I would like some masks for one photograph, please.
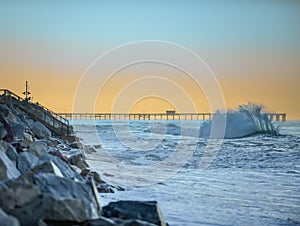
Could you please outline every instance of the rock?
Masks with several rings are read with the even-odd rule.
[[[45,154],[40,158],[40,162],[44,162],[51,161],[58,167],[65,178],[74,179],[78,180],[79,181],[83,181],[83,178],[72,170],[69,166],[68,164],[58,157],[54,156],[50,154]]]
[[[96,172],[89,169],[85,169],[83,170],[82,171],[80,175],[85,178],[87,178],[92,177],[95,183],[98,184],[103,184],[106,182],[104,181],[100,178],[100,175]]]
[[[5,133],[4,130],[4,128],[7,133],[8,134],[0,139],[3,139],[8,142],[12,142],[15,141],[15,135],[13,131],[7,121],[2,115],[1,113],[0,116],[0,120],[1,126],[0,124],[1,128],[3,125],[2,132],[3,133]],[[3,137],[4,134],[2,134]]]
[[[52,143],[56,146],[59,144],[65,143],[65,141],[61,139],[55,137],[51,137],[50,139]]]
[[[45,149],[54,148],[56,148],[56,142],[51,139],[50,140],[44,139],[40,139],[42,140],[36,140],[35,142],[40,144],[44,146]]]
[[[3,124],[0,122],[0,139],[2,139],[6,137],[8,133],[7,132]]]
[[[29,171],[29,172],[22,174],[19,178],[18,176],[17,180],[23,183],[35,184],[34,183],[34,176],[35,174],[33,172]]]
[[[11,144],[4,141],[0,141],[0,149],[5,152],[8,158],[12,161],[16,161],[18,157],[18,154],[16,150]]]
[[[103,217],[99,217],[101,218],[90,220],[88,221],[88,225],[91,226],[116,226],[116,223],[111,219],[110,219]]]
[[[110,218],[101,217],[101,218],[93,220],[89,220],[88,223],[89,226],[157,226],[157,225],[144,221],[132,219],[127,220],[116,218]]]
[[[0,143],[0,151],[4,152],[5,154],[6,152],[6,142],[5,142],[1,140]]]
[[[55,146],[57,147],[57,148],[63,151],[70,151],[71,149],[72,148],[67,145],[62,143]]]
[[[73,149],[67,153],[66,152],[69,163],[76,166],[82,170],[83,170],[89,167],[89,165],[87,163],[84,159],[85,156],[84,156],[83,152],[79,149]]]
[[[0,107],[0,111],[2,114],[2,115],[6,117],[9,113],[10,112],[11,112],[10,108],[5,104],[1,104]]]
[[[26,183],[16,180],[9,180],[4,183],[2,182],[0,185],[0,206],[4,211],[8,212],[17,207],[19,207],[31,202],[34,199],[40,195],[40,189],[36,186],[32,184]]]
[[[69,165],[70,168],[75,172],[80,175],[82,171],[81,169],[74,165]]]
[[[108,184],[97,184],[96,187],[98,192],[101,193],[114,193],[114,191],[112,187]]]
[[[94,145],[93,145],[95,149],[101,149],[102,147],[102,145],[100,144],[96,144]]]
[[[41,164],[36,166],[31,170],[32,172],[37,174],[40,173],[51,173],[57,175],[55,176],[63,177],[63,175],[59,168],[56,165],[56,164],[51,161],[46,161],[48,162],[45,162]]]
[[[15,116],[12,117],[7,119],[8,123],[10,126],[17,140],[21,141],[23,139],[23,135],[25,131],[25,126],[23,122],[17,117]],[[10,113],[9,115],[11,115]]]
[[[89,214],[87,210],[88,209],[86,204],[83,200],[75,199],[60,199],[56,200],[53,200],[52,206],[47,213],[48,214],[44,217],[44,221],[65,221],[78,222],[82,222],[88,220],[89,216]],[[47,201],[46,204],[49,204],[49,201]]]
[[[23,140],[24,140],[28,141],[33,142],[33,138],[31,134],[27,132],[24,132],[23,136]]]
[[[70,143],[69,146],[73,149],[83,149],[83,145],[79,142],[75,141],[77,142]]]
[[[51,135],[51,131],[48,128],[38,121],[35,121],[30,127],[31,130],[35,135],[38,139],[50,139]]]
[[[14,216],[7,215],[0,207],[0,225],[3,226],[20,226],[20,223],[17,218],[13,217]]]
[[[62,152],[55,148],[49,148],[48,153],[49,154],[56,157],[61,159],[63,162],[68,163],[68,159],[61,153]]]
[[[32,201],[32,202],[15,209],[10,212],[13,215],[17,217],[20,221],[22,225],[42,225],[40,224],[49,225],[76,225],[89,219],[89,215],[87,205],[84,201],[78,199],[70,198],[57,198],[51,195],[47,194],[43,194]]]
[[[23,152],[19,154],[17,161],[17,167],[18,169],[22,174],[27,172],[31,170],[34,167],[39,164],[39,158],[33,154],[29,152]]]
[[[110,218],[113,217],[124,219],[132,219],[145,221],[158,225],[165,226],[166,224],[163,217],[160,209],[156,201],[119,201],[117,202],[112,202],[107,205],[108,206],[103,207],[103,216]]]
[[[94,153],[98,152],[97,151],[95,147],[91,145],[84,145],[83,148],[85,152],[89,154]]]
[[[101,214],[101,207],[96,190],[94,184],[89,183],[77,182],[67,178],[62,178],[52,174],[47,174],[41,173],[34,176],[34,182],[41,190],[45,194],[50,195],[56,199],[77,199],[83,201],[86,205],[90,219],[99,218]]]
[[[44,147],[46,146],[38,142],[33,142],[33,143],[29,145],[29,149],[27,151],[37,156],[38,157],[40,157],[47,153],[47,149],[45,148],[48,146]]]
[[[3,151],[0,151],[0,180],[11,179],[16,178],[20,176],[20,172],[17,169],[15,165],[7,156]]]

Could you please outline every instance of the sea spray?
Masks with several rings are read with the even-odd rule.
[[[210,137],[211,130],[212,121],[217,122],[226,117],[226,126],[224,138],[228,139],[233,138],[239,138],[261,133],[266,134],[278,135],[278,127],[276,129],[266,114],[261,113],[262,105],[258,105],[253,103],[249,103],[245,105],[240,105],[237,110],[230,110],[226,113],[222,113],[218,111],[213,115],[212,120],[206,122],[201,126],[200,131],[200,137],[206,138]],[[223,138],[221,137],[211,137],[212,138]]]

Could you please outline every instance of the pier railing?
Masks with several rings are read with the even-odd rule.
[[[44,123],[45,126],[57,135],[63,137],[67,137],[72,136],[73,132],[72,128],[69,123],[69,121],[65,118],[42,105],[38,103],[32,103],[16,94],[9,90],[5,89],[0,89],[1,96],[2,96],[1,100],[7,103],[15,105],[28,114],[29,117],[34,120],[38,120]]]

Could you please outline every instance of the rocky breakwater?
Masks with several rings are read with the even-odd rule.
[[[90,169],[85,159],[85,147],[78,142],[70,143],[66,141],[52,136],[50,131],[40,122],[31,120],[22,110],[13,105],[1,103],[0,97],[0,218],[0,225],[4,226],[31,225],[110,225],[166,225],[157,202],[124,201],[114,202],[102,207],[98,197],[98,192],[113,192],[121,187],[109,185],[101,179],[98,173]]]

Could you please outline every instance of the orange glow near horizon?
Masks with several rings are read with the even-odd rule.
[[[229,80],[220,81],[226,103],[227,108],[235,109],[240,104],[244,104],[248,101],[263,104],[268,112],[286,112],[288,120],[293,120],[300,119],[300,107],[296,100],[300,95],[297,80],[293,81],[267,81],[263,78],[260,80],[248,80],[243,83]],[[79,77],[73,79],[57,76],[45,76],[45,73],[43,77],[35,76],[28,77],[30,88],[33,98],[33,102],[38,102],[57,112],[72,112],[74,97],[79,80]],[[165,112],[165,110],[176,109],[168,100],[164,100],[160,98],[150,97],[137,100],[131,107],[131,112],[147,112],[151,113],[158,112]],[[105,87],[108,89],[114,85],[114,90],[110,92],[106,91],[100,95],[102,97],[98,101],[96,107],[96,112],[111,112],[113,103],[118,93],[122,87],[121,83],[117,86],[115,82]],[[13,80],[5,80],[1,81],[1,88],[7,88],[20,95],[24,91],[25,83],[24,79],[16,76]],[[191,99],[197,104],[197,111],[202,112],[209,112],[209,104],[202,97],[203,102],[199,103],[199,99],[194,95]],[[190,86],[190,92],[199,93],[199,90],[193,90]],[[294,93],[285,91],[285,90],[294,90]],[[264,85],[268,82],[268,86]]]
[[[292,62],[291,61],[281,62],[283,69],[277,73],[269,64],[270,69],[257,67],[252,63],[247,67],[241,67],[241,59],[232,54],[232,61],[239,63],[239,67],[232,66],[228,61],[226,67],[222,66],[226,60],[215,53],[215,58],[212,53],[206,55],[208,59],[208,63],[216,73],[218,80],[223,92],[227,108],[235,109],[239,104],[244,104],[248,101],[263,104],[268,112],[286,112],[288,120],[300,119],[300,107],[298,99],[300,95],[300,91],[299,87],[300,81],[299,75],[300,69],[296,61]],[[47,58],[40,63],[36,63],[36,58],[31,60],[25,57],[15,58],[6,58],[0,69],[1,78],[0,76],[1,88],[7,88],[20,95],[25,90],[25,81],[28,80],[33,98],[33,102],[38,102],[57,112],[73,112],[73,103],[77,88],[83,73],[95,56],[76,61],[81,63],[69,63],[63,67],[61,62],[59,62],[59,53],[57,56],[58,60],[49,63]],[[185,91],[198,112],[210,112],[209,104],[201,89],[186,76],[173,69],[168,68],[162,65],[158,66],[154,72],[145,65],[140,65],[125,69],[112,77],[99,92],[99,96],[95,98],[96,105],[94,111],[101,112],[111,112],[114,104],[120,92],[137,79],[146,78],[150,76],[165,76],[162,82],[155,80],[149,82],[145,80],[147,88],[143,85],[141,80],[141,87],[133,86],[135,90],[120,106],[119,111],[122,111],[130,105],[131,112],[164,112],[172,107],[176,108],[175,105],[168,100],[164,100],[157,98],[140,96],[144,89],[156,88],[161,82],[161,90],[175,97],[177,96],[176,86]],[[282,70],[287,72],[289,76],[282,76]],[[87,111],[82,103],[81,112]],[[280,61],[278,60],[276,67],[280,69]],[[242,76],[234,75],[242,72],[245,71]],[[181,104],[183,110],[185,104],[183,100]],[[167,81],[171,87],[172,85],[174,89],[169,88]],[[286,65],[288,62],[292,65],[289,67]],[[186,108],[186,113],[192,109]],[[180,95],[176,98],[180,100]],[[18,53],[10,53],[13,55]]]

